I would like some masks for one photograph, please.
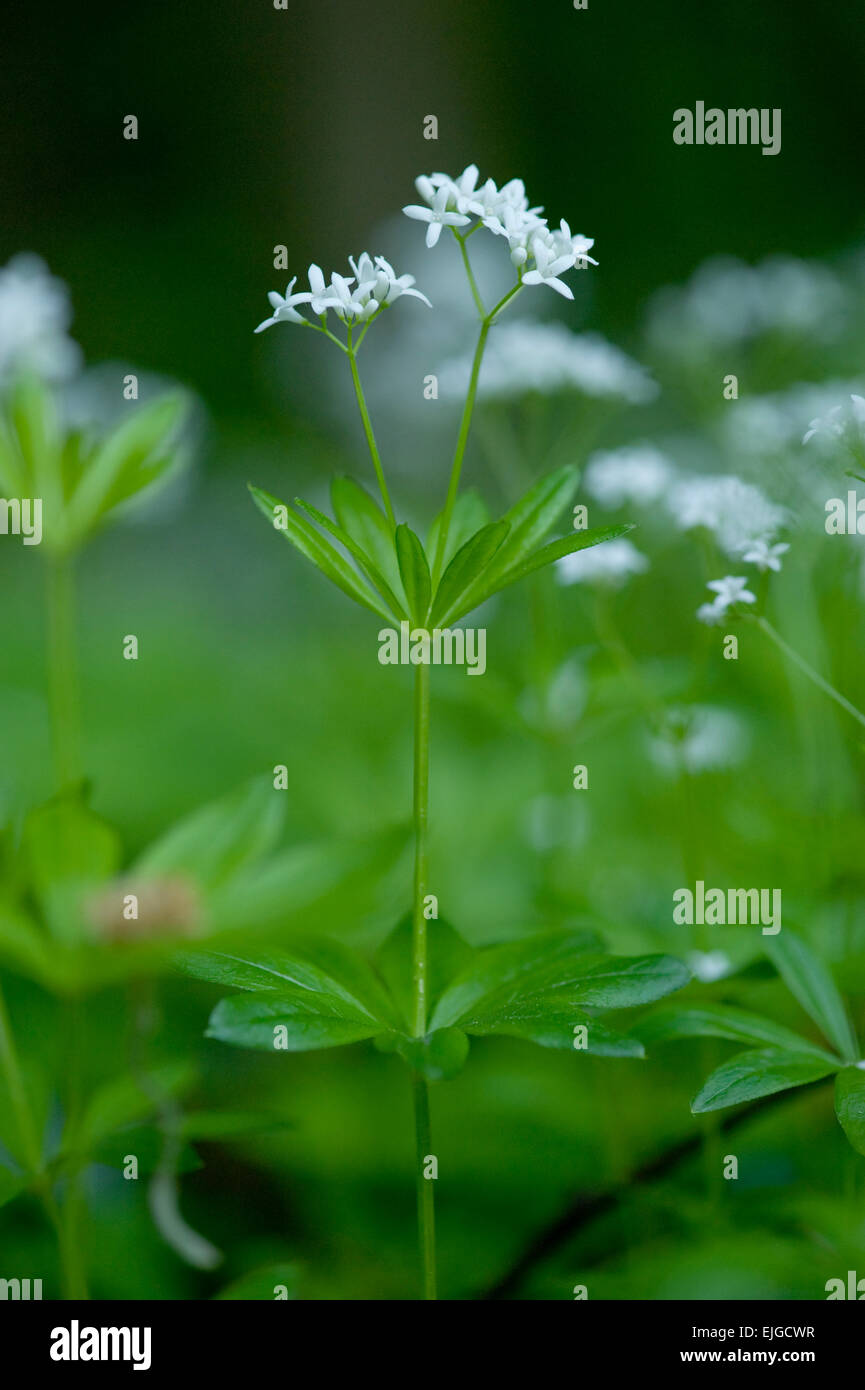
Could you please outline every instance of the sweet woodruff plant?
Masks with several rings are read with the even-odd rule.
[[[416,180],[421,201],[403,209],[407,216],[426,225],[426,247],[435,248],[443,233],[456,241],[478,317],[478,335],[442,509],[424,540],[398,518],[359,376],[358,359],[370,327],[400,299],[416,301],[405,309],[426,313],[431,306],[409,274],[398,275],[383,256],[349,258],[350,274],[325,276],[317,264],[309,267],[307,288],[269,294],[272,312],[256,332],[284,323],[325,338],[346,358],[378,487],[377,500],[357,481],[341,477],[332,482],[332,517],[298,497],[289,505],[253,486],[253,499],[274,527],[347,596],[391,626],[409,625],[414,686],[414,875],[412,909],[370,961],[340,943],[319,940],[286,954],[194,953],[184,959],[188,973],[234,990],[213,1009],[208,1036],[246,1048],[305,1050],[372,1040],[380,1050],[398,1053],[408,1067],[414,1094],[419,1242],[423,1297],[436,1297],[433,1179],[436,1167],[430,1124],[428,1083],[453,1077],[467,1061],[470,1035],[508,1034],[537,1044],[616,1057],[640,1057],[643,1043],[605,1021],[603,1014],[649,1003],[686,984],[690,973],[678,960],[664,955],[611,957],[591,932],[551,929],[477,951],[449,924],[430,915],[428,848],[430,742],[430,662],[434,633],[444,633],[500,590],[572,553],[614,538],[631,528],[621,525],[577,532],[543,543],[573,499],[579,474],[572,464],[541,477],[502,517],[493,521],[474,493],[460,493],[460,481],[485,347],[500,317],[520,294],[546,286],[567,300],[574,297],[564,275],[591,262],[592,240],[572,233],[563,220],[556,229],[529,202],[520,179],[498,187],[470,165],[456,180],[439,173]],[[477,234],[498,237],[513,269],[513,283],[495,304],[484,302],[473,270],[469,243]]]

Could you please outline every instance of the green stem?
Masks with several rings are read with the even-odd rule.
[[[390,525],[395,529],[396,522],[388,491],[383,469],[358,371],[356,359],[356,350],[349,341],[348,353],[354,386],[367,441],[379,484],[380,491]]]
[[[466,246],[466,238],[458,233],[454,227],[454,235],[460,247],[461,254],[474,301],[482,321],[487,317],[486,310],[478,288]]]
[[[57,556],[49,558],[47,576],[48,639],[48,671],[55,777],[58,789],[80,778],[80,743],[78,689],[74,631],[75,623],[74,580],[71,557]]]
[[[426,1156],[431,1156],[431,1133],[430,1126],[428,1085],[425,1079],[415,1072],[412,1076],[415,1118],[417,1179],[417,1203],[421,1280],[424,1300],[437,1300],[436,1275],[434,1195],[433,1180],[424,1177],[424,1161]]]
[[[412,965],[415,1037],[425,1036],[427,1021],[427,925],[424,909],[428,880],[429,752],[430,744],[430,666],[422,663],[415,670],[414,711],[413,813],[415,847],[413,902]],[[427,1081],[415,1071],[412,1077],[415,1116],[418,1235],[423,1295],[425,1299],[436,1299],[436,1277],[433,1180],[424,1177],[425,1159],[432,1154]]]
[[[861,724],[865,727],[865,715],[830,684],[791,647],[786,642],[764,617],[753,619],[760,628],[793,663],[801,671],[821,690]]]
[[[422,1037],[426,1031],[427,995],[427,925],[424,910],[428,873],[428,850],[427,846],[429,790],[430,692],[430,667],[426,664],[419,664],[415,671],[414,712],[414,755],[413,814],[415,846],[413,926],[412,945],[413,967],[414,1029],[415,1036]]]
[[[446,502],[436,548],[433,570],[433,587],[437,583],[442,568],[453,509],[459,489],[460,476],[476,398],[478,378],[491,322],[490,318],[485,318],[482,322],[473,360],[469,386],[462,417],[452,466]]]

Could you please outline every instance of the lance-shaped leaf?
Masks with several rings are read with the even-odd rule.
[[[291,993],[238,995],[223,999],[212,1011],[205,1036],[236,1046],[271,1051],[304,1051],[344,1045],[372,1038],[384,1030],[384,1024],[348,1004],[341,996],[298,990]]]
[[[305,1003],[330,1000],[349,1011],[347,1017],[363,1017],[386,1026],[399,1027],[399,1016],[381,983],[364,957],[343,944],[322,938],[304,943],[291,952],[258,950],[254,953],[228,952],[185,952],[177,956],[177,967],[188,975],[217,984],[263,994],[280,994]],[[378,1025],[372,1032],[382,1031]]]
[[[835,1107],[837,1117],[851,1145],[859,1153],[865,1156],[865,1070],[860,1062],[853,1066],[845,1067],[837,1073],[835,1091]]]
[[[827,967],[807,944],[786,927],[776,936],[766,941],[765,949],[787,986],[803,1008],[837,1049],[845,1061],[856,1062],[859,1058],[859,1049],[843,1000]]]
[[[499,550],[509,531],[509,524],[503,520],[484,527],[466,541],[456,553],[444,572],[436,590],[430,621],[430,626],[439,626],[448,622],[452,611],[458,610],[460,600],[473,584],[482,583],[491,561]]]
[[[488,575],[470,588],[449,618],[449,622],[454,622],[495,594],[526,577],[532,573],[553,563],[564,556],[617,538],[634,529],[633,524],[625,523],[580,532],[560,539],[542,547],[499,577],[492,578]]]
[[[480,495],[472,488],[458,495],[452,510],[446,545],[442,563],[446,567],[459,548],[490,521],[489,510]],[[435,517],[427,536],[426,551],[429,556],[436,556],[438,539],[444,515],[443,511]]]
[[[331,486],[331,499],[334,515],[342,528],[375,564],[401,602],[403,599],[394,543],[394,529],[381,509],[365,489],[349,477],[340,476],[333,479]]]
[[[478,1036],[494,1034],[517,1037],[548,1048],[570,1049],[602,1056],[642,1058],[645,1054],[641,1039],[613,1029],[599,1019],[571,1005],[562,993],[534,996],[515,1001],[474,1022],[470,1028],[471,1033]]]
[[[432,1027],[457,1025],[469,1032],[513,1031],[520,1023],[557,1039],[544,1045],[561,1045],[562,1030],[567,1029],[573,1046],[573,1028],[584,1021],[584,1010],[625,1008],[651,1002],[686,984],[691,974],[681,962],[667,956],[615,957],[598,954],[592,934],[557,931],[487,949],[457,977],[441,998],[433,1014]],[[628,1049],[631,1055],[640,1055],[642,1046],[638,1042]]]
[[[535,550],[569,504],[577,488],[580,471],[572,465],[566,465],[551,472],[537,482],[502,518],[509,524],[509,535],[492,568],[492,578],[499,577],[521,563]]]
[[[426,1001],[427,1017],[431,1016],[442,994],[456,976],[476,958],[477,953],[445,919],[427,922],[427,952]],[[378,971],[388,987],[405,1025],[411,1028],[414,1016],[414,998],[412,944],[413,936],[412,919],[409,915],[389,934],[380,948],[375,960]]]
[[[420,540],[407,524],[397,526],[395,534],[396,551],[401,579],[412,619],[420,625],[425,624],[429,610],[431,595],[431,579],[427,559]]]
[[[692,1113],[701,1113],[716,1110],[817,1081],[837,1070],[837,1063],[820,1057],[811,1052],[790,1051],[772,1048],[764,1048],[739,1054],[713,1072],[706,1081],[691,1105]]]
[[[304,518],[299,516],[273,496],[250,484],[250,492],[259,509],[296,549],[308,559],[350,598],[390,622],[392,616],[376,593],[367,587],[338,550],[334,547]]]
[[[229,795],[194,811],[172,827],[142,854],[131,871],[131,876],[154,877],[180,872],[190,874],[205,887],[216,887],[243,868],[257,861],[275,847],[283,821],[283,798],[275,792],[270,777],[256,779]]]
[[[692,1037],[717,1037],[739,1042],[768,1045],[787,1051],[808,1053],[839,1066],[840,1060],[796,1033],[763,1017],[723,1004],[707,1004],[699,1007],[668,1007],[657,1011],[640,1020],[632,1031],[646,1043]]]
[[[365,553],[360,545],[340,526],[311,504],[298,497],[294,499],[296,505],[306,513],[320,526],[327,531],[347,549],[355,561],[381,595],[399,621],[406,619],[407,614],[403,605],[374,561]]]
[[[139,407],[105,439],[85,468],[68,505],[67,521],[70,535],[79,541],[92,530],[102,515],[120,502],[141,491],[167,470],[173,458],[172,446],[186,409],[186,401],[182,394],[174,393],[162,397],[150,404]]]

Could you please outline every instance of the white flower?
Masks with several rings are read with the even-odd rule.
[[[507,240],[511,259],[524,285],[548,285],[566,298],[574,298],[571,290],[559,277],[577,264],[596,263],[588,254],[594,242],[581,234],[572,234],[568,223],[563,220],[555,231],[549,229],[540,207],[530,207],[522,179],[512,179],[499,190],[491,178],[478,187],[479,169],[472,163],[456,180],[442,172],[416,178],[416,187],[427,205],[409,205],[402,210],[408,217],[428,223],[426,242],[428,248],[437,244],[443,226],[466,226],[474,216],[492,233]]]
[[[287,286],[285,296],[281,296],[276,292],[268,292],[268,298],[274,311],[273,315],[258,325],[254,331],[258,333],[279,322],[302,323],[306,322],[293,306],[299,303],[309,303],[312,299],[312,294],[308,292],[293,294],[293,290],[297,277],[295,276]]]
[[[80,366],[81,354],[77,344],[66,335],[72,315],[66,285],[51,275],[45,263],[37,256],[25,253],[14,257],[0,272],[0,385],[19,369],[25,368],[50,381],[61,381],[73,376]]]
[[[428,189],[432,194],[430,206],[410,205],[404,207],[403,211],[410,219],[427,222],[426,247],[431,248],[437,244],[444,226],[458,227],[467,225],[470,220],[469,216],[448,210],[448,204],[453,196],[451,189],[444,185],[436,189]],[[419,177],[416,185],[421,196],[425,196],[425,188],[429,181]]]
[[[590,397],[619,399],[640,404],[657,395],[657,387],[643,367],[598,334],[573,334],[563,324],[517,319],[496,326],[489,340],[478,383],[479,397],[486,399],[505,399],[533,391],[550,394],[562,391],[576,390]],[[463,398],[470,377],[471,357],[464,355],[442,363],[437,371],[442,398]]]
[[[382,308],[404,295],[415,297],[429,305],[429,300],[414,287],[414,277],[410,275],[397,276],[391,264],[379,255],[374,260],[365,252],[356,260],[348,257],[354,275],[346,277],[334,272],[328,284],[319,265],[311,264],[308,271],[309,291],[293,293],[296,277],[288,285],[285,297],[273,291],[268,296],[274,311],[273,316],[258,325],[254,332],[260,332],[278,322],[310,324],[293,306],[308,303],[314,314],[320,317],[331,310],[345,323],[366,322]]]
[[[691,774],[713,771],[733,766],[743,761],[748,751],[749,740],[747,730],[738,715],[725,708],[707,705],[678,706],[668,711],[668,724],[662,735],[649,736],[648,751],[652,760],[661,770],[671,773],[686,771]]]
[[[566,555],[555,562],[555,569],[558,582],[564,585],[583,582],[591,584],[608,584],[618,587],[631,575],[645,572],[650,567],[647,558],[628,540],[622,537]]]
[[[653,445],[646,444],[595,453],[589,461],[585,475],[586,490],[604,507],[614,509],[629,503],[644,506],[658,500],[674,476],[672,465]]]
[[[785,543],[770,544],[765,538],[758,538],[744,547],[742,558],[747,563],[753,563],[762,571],[772,570],[779,573],[781,569],[781,562],[780,557],[790,549],[789,544]]]
[[[568,285],[558,277],[574,266],[576,259],[572,247],[568,247],[567,251],[561,251],[555,242],[553,235],[543,229],[532,236],[530,244],[531,253],[535,261],[535,268],[530,270],[523,275],[523,285],[547,285],[566,298],[573,299],[573,293]]]
[[[814,437],[826,437],[830,439],[840,439],[852,449],[865,443],[865,399],[861,395],[850,394],[850,404],[835,406],[823,415],[811,420],[809,428],[802,439],[805,445]]]
[[[740,556],[743,548],[758,539],[770,540],[787,518],[786,510],[773,503],[757,488],[732,475],[685,477],[673,486],[666,500],[667,506],[677,525],[684,531],[704,526],[713,532],[725,553],[732,557]]]
[[[756,596],[747,589],[747,578],[727,576],[721,579],[709,582],[707,587],[714,591],[716,596],[712,602],[701,606],[697,614],[698,620],[710,624],[718,623],[725,617],[728,609],[735,604],[744,602],[750,604],[756,602]]]

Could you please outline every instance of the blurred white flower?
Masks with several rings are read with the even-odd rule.
[[[655,345],[680,357],[692,352],[695,342],[710,347],[722,347],[749,340],[771,331],[830,339],[843,327],[847,308],[845,288],[837,275],[823,264],[774,255],[753,268],[733,258],[715,258],[701,265],[685,287],[667,287],[654,296],[649,309],[649,335]]]
[[[598,451],[589,460],[585,475],[585,488],[603,506],[613,510],[626,504],[649,505],[660,497],[674,476],[674,469],[664,455],[650,444],[639,444],[608,451]]]
[[[717,950],[707,952],[697,951],[688,953],[686,960],[695,977],[703,983],[712,983],[728,975],[733,968],[733,963],[724,951]]]
[[[702,605],[697,613],[698,620],[708,624],[719,623],[726,615],[728,609],[738,603],[756,603],[756,596],[747,589],[747,578],[727,576],[721,579],[709,582],[707,587],[714,591],[716,596],[712,602]]]
[[[799,383],[783,391],[741,399],[733,410],[724,412],[722,427],[724,442],[733,453],[759,458],[769,454],[781,453],[792,446],[800,444],[809,425],[814,426],[818,418],[829,415],[838,402],[862,390],[862,383],[857,381],[832,381],[821,384]]]
[[[781,543],[771,544],[766,540],[761,538],[749,543],[744,549],[742,557],[745,562],[754,564],[762,571],[772,570],[779,573],[781,569],[781,556],[787,552],[790,548],[788,543]]]
[[[688,530],[702,526],[712,531],[725,553],[733,557],[741,554],[743,547],[759,539],[770,540],[788,517],[785,509],[773,503],[757,488],[732,475],[697,475],[679,480],[667,495],[667,506],[679,529]]]
[[[809,428],[802,439],[805,445],[817,436],[831,440],[840,440],[853,450],[865,441],[865,398],[857,394],[850,394],[850,404],[836,405],[824,414],[811,420]]]
[[[31,370],[48,381],[63,381],[73,376],[79,368],[82,358],[79,346],[66,335],[72,316],[68,292],[63,282],[52,276],[44,262],[36,255],[25,253],[13,257],[0,271],[0,387],[19,369]]]
[[[653,399],[658,389],[644,368],[598,334],[573,334],[562,324],[516,319],[495,327],[489,340],[478,384],[478,394],[482,399],[509,398],[533,391],[547,394],[573,389],[597,398],[619,398],[637,404]],[[461,399],[465,393],[471,370],[471,356],[462,355],[444,363],[438,370],[440,396]]]
[[[691,705],[668,710],[668,727],[662,734],[649,736],[648,753],[655,765],[665,772],[674,773],[684,771],[693,774],[724,769],[741,763],[748,753],[749,739],[747,729],[739,716],[727,708],[707,705]]]
[[[565,585],[581,583],[621,586],[631,575],[643,573],[649,568],[649,561],[629,540],[620,537],[607,542],[565,555],[554,563],[558,583]]]

